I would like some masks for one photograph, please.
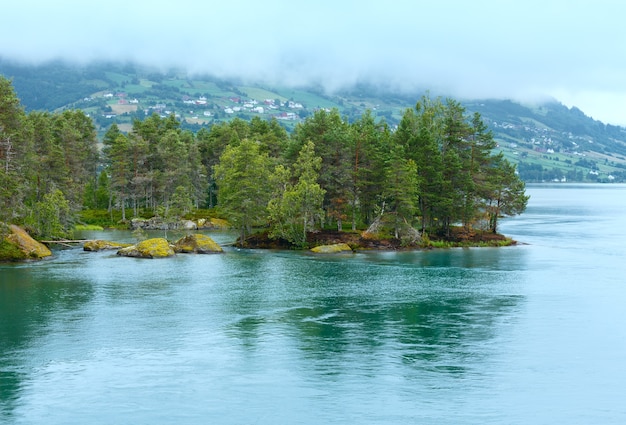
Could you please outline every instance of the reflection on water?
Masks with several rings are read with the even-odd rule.
[[[58,252],[55,260],[28,266],[3,266],[0,309],[3,377],[1,391],[5,416],[23,402],[27,407],[33,382],[61,377],[66,373],[88,373],[62,367],[62,362],[94,363],[93,354],[105,349],[113,357],[104,363],[115,362],[115,353],[125,356],[173,349],[177,357],[195,355],[184,350],[191,337],[195,350],[214,352],[216,339],[226,352],[238,348],[262,372],[268,348],[289,353],[283,361],[321,382],[325,377],[358,374],[374,380],[380,368],[399,368],[407,376],[428,373],[434,381],[437,374],[463,374],[489,352],[477,348],[494,337],[500,316],[510,314],[521,300],[519,296],[502,295],[500,285],[516,285],[509,274],[524,267],[523,255],[512,257],[503,250],[451,250],[443,252],[370,253],[338,258],[286,252],[242,251],[232,249],[222,256],[181,256],[170,260],[150,261],[116,257],[110,253],[86,253],[76,250]],[[170,366],[160,365],[166,375]]]
[[[91,300],[93,294],[92,285],[46,276],[45,283],[40,280],[40,264],[34,265],[0,265],[0,399],[6,404],[1,411],[10,411],[12,404],[18,401],[23,381],[29,377],[30,358],[25,358],[20,354],[27,351],[37,344],[38,339],[45,338],[52,321],[62,321],[65,329],[71,329],[73,323],[82,320],[82,316],[77,312],[80,307]]]
[[[626,348],[622,310],[626,298],[622,280],[623,230],[618,243],[605,234],[624,218],[623,188],[618,185],[608,198],[582,189],[545,188],[532,190],[528,214],[504,221],[501,229],[527,245],[508,248],[457,249],[409,252],[371,252],[339,257],[292,252],[227,249],[225,255],[183,255],[163,260],[122,259],[109,252],[58,251],[53,260],[23,265],[0,265],[0,422],[64,424],[157,423],[305,423],[610,423],[626,417],[613,405],[626,374],[618,361]],[[97,232],[92,237],[132,241],[132,234]],[[233,236],[222,232],[214,237],[223,243]],[[563,401],[550,395],[567,393]],[[564,409],[568,399],[578,402]]]

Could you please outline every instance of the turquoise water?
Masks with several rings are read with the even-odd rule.
[[[173,259],[145,260],[118,257],[109,252],[89,253],[77,249],[57,251],[53,260],[23,265],[0,265],[0,423],[21,424],[449,424],[625,424],[626,362],[626,243],[626,185],[603,186],[530,186],[530,205],[525,215],[502,221],[501,231],[524,243],[514,247],[401,252],[365,253],[335,257],[276,251],[242,251],[229,247],[224,255],[180,255]],[[127,232],[94,232],[85,236],[122,240],[131,238]],[[233,240],[229,233],[212,233],[218,243]]]

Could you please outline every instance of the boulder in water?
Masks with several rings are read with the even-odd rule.
[[[175,255],[174,251],[167,240],[163,238],[152,238],[140,242],[135,245],[119,249],[117,255],[130,257],[145,258],[163,258]]]
[[[202,254],[215,253],[219,253],[223,252],[222,248],[211,238],[209,236],[201,234],[192,234],[184,237],[175,242],[174,247],[175,252],[186,253],[197,253]]]
[[[105,240],[90,240],[84,242],[83,247],[83,251],[95,251],[117,249],[123,248],[131,246],[131,244],[114,242]]]
[[[344,243],[337,243],[339,244],[322,245],[312,248],[311,251],[317,253],[340,253],[353,252],[352,248],[348,244]]]

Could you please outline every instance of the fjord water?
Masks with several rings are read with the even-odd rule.
[[[20,265],[0,265],[0,423],[31,424],[453,424],[626,424],[626,243],[626,185],[556,186],[529,186],[530,201],[526,214],[502,221],[501,231],[522,243],[515,247],[367,253],[339,256],[315,256],[303,253],[274,251],[241,251],[230,247],[224,255],[180,255],[172,259],[146,260],[116,257],[112,252],[88,253],[75,249],[56,251],[54,260]],[[123,232],[101,232],[86,236],[122,240],[131,236]],[[231,241],[230,233],[211,233],[218,242]]]

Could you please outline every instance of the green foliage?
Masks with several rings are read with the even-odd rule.
[[[197,221],[199,219],[206,219],[211,217],[223,219],[227,217],[220,209],[216,207],[217,208],[195,208],[183,216],[184,219]]]
[[[127,135],[120,132],[116,125],[111,127],[104,136],[104,162],[107,166],[106,172],[110,177],[110,187],[109,198],[117,208],[122,210],[122,219],[126,220],[126,210],[131,207],[133,216],[137,217],[141,209],[152,209],[169,218],[185,214],[194,207],[204,207],[207,185],[207,172],[202,160],[202,154],[199,139],[189,132],[181,130],[179,121],[172,115],[164,118],[154,114],[142,121],[135,120],[132,132]]]
[[[80,111],[65,111],[59,114],[23,113],[9,83],[0,79],[0,195],[0,219],[25,222],[42,235],[59,238],[70,230],[79,210],[83,223],[107,227],[153,212],[170,219],[199,215],[193,211],[208,208],[211,217],[222,216],[238,229],[242,243],[253,228],[270,226],[270,234],[302,247],[306,245],[308,231],[330,225],[343,232],[343,223],[350,220],[353,228],[370,226],[378,218],[382,231],[410,246],[420,239],[414,227],[448,235],[453,226],[462,225],[468,232],[475,226],[496,232],[499,217],[522,213],[527,203],[524,186],[513,165],[501,155],[494,155],[495,140],[479,114],[468,115],[459,101],[421,98],[414,108],[405,110],[394,133],[369,110],[354,116],[352,124],[335,109],[319,109],[297,125],[290,136],[276,119],[264,120],[257,115],[249,121],[237,118],[194,133],[183,129],[176,116],[152,115],[142,120],[135,119],[128,134],[114,124],[104,133],[102,155],[98,158],[93,123]],[[181,90],[186,86],[163,81],[162,88]]]
[[[215,167],[215,178],[219,189],[218,198],[221,208],[225,211],[234,227],[239,228],[241,244],[247,235],[251,233],[253,227],[264,224],[267,213],[267,206],[270,194],[270,189],[268,183],[270,176],[270,161],[267,153],[260,153],[259,144],[248,139],[244,139],[235,146],[228,145],[220,157],[219,163]]]
[[[121,211],[117,210],[109,211],[105,209],[89,209],[83,210],[78,214],[78,220],[83,224],[97,226],[105,228],[123,228],[127,227],[127,224],[120,224],[122,221]]]
[[[178,186],[175,190],[170,200],[169,205],[169,209],[170,215],[177,217],[183,216],[191,211],[193,207],[192,200],[190,195],[186,187],[182,186]]]
[[[265,123],[272,115],[294,110],[282,105],[278,110],[266,108],[265,114],[252,114],[243,110],[233,115],[223,113],[224,108],[234,106],[231,97],[240,97],[242,101],[249,99],[277,99],[276,106],[289,99],[303,104],[304,108],[295,111],[300,118],[311,117],[315,110],[336,108],[346,122],[357,122],[369,108],[378,121],[383,120],[392,127],[401,121],[404,109],[420,96],[422,92],[390,93],[378,87],[362,84],[327,95],[318,87],[299,89],[280,87],[241,86],[236,82],[209,76],[189,75],[182,73],[164,73],[132,64],[102,63],[76,66],[56,61],[33,66],[21,65],[0,59],[0,73],[11,78],[26,109],[30,111],[80,109],[91,115],[101,135],[112,122],[131,126],[134,119],[144,119],[144,105],[135,112],[122,113],[112,120],[103,116],[105,109],[116,109],[115,101],[108,102],[100,96],[102,92],[126,93],[129,98],[137,97],[142,105],[165,104],[177,113],[181,121],[179,128],[196,132],[218,123],[226,123],[236,117],[248,120],[254,117]],[[468,111],[480,113],[494,133],[494,139],[510,161],[517,164],[521,161],[539,165],[544,173],[528,174],[519,166],[520,176],[526,181],[549,181],[556,177],[554,169],[569,181],[625,181],[626,175],[621,167],[626,166],[626,133],[623,127],[604,124],[587,116],[575,107],[569,108],[557,102],[527,105],[507,100],[487,100],[462,102]],[[606,164],[597,163],[599,175],[589,174],[589,167],[572,165],[578,161],[575,151],[608,160]],[[187,95],[191,99],[203,96],[208,98],[207,106],[191,108],[180,100]],[[200,109],[213,113],[212,117],[193,122]],[[279,127],[292,130],[297,121],[280,121]],[[345,200],[346,209],[353,206],[351,198]],[[546,154],[546,150],[554,150],[554,154]]]
[[[8,242],[2,237],[0,240],[0,258],[3,261],[8,261],[10,262],[23,260],[25,256],[23,252],[15,245]]]
[[[23,102],[32,110],[54,110],[69,104],[73,104],[76,100],[84,98],[99,90],[96,83],[88,79],[85,71],[68,65],[60,61],[53,61],[30,67],[26,67],[0,59],[0,74],[13,76],[13,82]]]
[[[107,172],[99,172],[98,178],[87,183],[84,191],[83,208],[92,209],[104,209],[108,207],[110,196],[110,191],[109,178]]]
[[[24,259],[24,253],[13,243],[9,243],[6,239],[11,233],[9,226],[4,223],[0,221],[0,261],[19,261]]]
[[[92,121],[82,111],[65,111],[59,114],[37,113],[24,114],[9,81],[0,76],[0,176],[0,219],[9,222],[28,224],[36,234],[45,237],[63,237],[71,232],[74,214],[81,209],[84,201],[84,188],[94,181],[97,161],[96,136]]]
[[[323,207],[327,216],[337,222],[338,230],[342,230],[342,223],[349,215],[350,198],[354,193],[352,173],[353,173],[353,139],[352,129],[348,123],[341,118],[337,109],[333,109],[329,112],[321,109],[305,120],[302,124],[297,124],[292,137],[293,141],[291,146],[294,151],[289,153],[299,153],[301,148],[308,142],[313,142],[316,155],[323,158],[319,172],[319,184],[325,191]]]
[[[442,249],[453,248],[493,247],[504,247],[513,245],[515,242],[509,238],[504,239],[477,241],[452,241],[443,239],[435,240],[428,240],[423,242],[420,246],[424,248],[438,248]]]
[[[383,195],[386,203],[389,207],[389,212],[393,218],[394,238],[399,238],[401,227],[405,224],[411,223],[417,210],[418,181],[417,168],[415,162],[411,159],[405,159],[404,149],[400,146],[394,146],[391,151],[385,169],[386,183]]]
[[[502,155],[494,156],[491,166],[489,175],[487,176],[484,197],[486,201],[485,207],[489,215],[489,226],[493,234],[497,232],[498,219],[502,216],[508,216],[520,214],[525,211],[529,198],[525,193],[525,184],[516,174],[515,166],[507,161]]]
[[[74,226],[73,219],[70,208],[69,202],[64,196],[63,192],[57,189],[51,193],[46,194],[41,201],[35,204],[33,211],[26,221],[28,225],[37,230],[37,235],[42,239],[57,239],[70,237]]]
[[[274,237],[280,237],[290,242],[296,246],[304,248],[307,244],[307,233],[322,216],[322,204],[325,192],[317,182],[319,177],[318,172],[321,166],[322,159],[314,154],[315,145],[311,142],[307,142],[302,148],[290,174],[282,165],[276,168],[273,179],[273,184],[275,188],[273,196],[268,206],[270,220],[272,224],[270,234]],[[296,179],[295,184],[290,183],[290,175]]]
[[[35,165],[33,152],[31,127],[27,123],[25,115],[9,81],[0,76],[0,221],[10,222],[20,219],[27,211],[27,203],[32,187],[29,180],[29,173]]]
[[[74,230],[77,231],[100,231],[104,229],[102,226],[90,224],[78,224],[74,226]]]

